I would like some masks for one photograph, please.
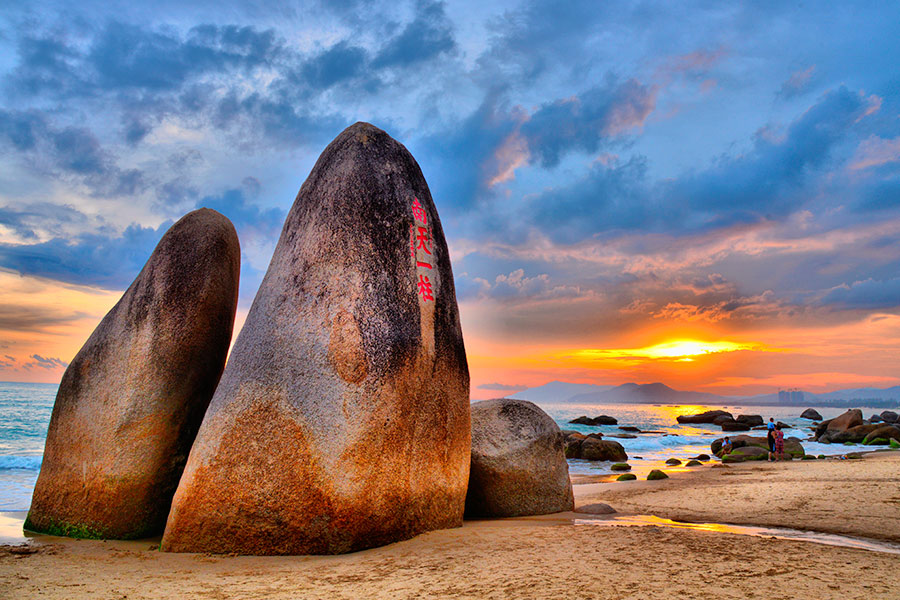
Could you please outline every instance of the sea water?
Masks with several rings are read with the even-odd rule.
[[[0,382],[0,511],[25,510],[30,506],[32,492],[39,472],[47,430],[58,386],[54,384]]]
[[[561,428],[586,433],[597,432],[603,434],[603,439],[619,442],[628,456],[628,463],[632,468],[630,472],[643,479],[653,468],[668,472],[691,470],[683,465],[675,468],[664,464],[667,459],[676,458],[683,462],[702,453],[712,455],[710,446],[713,441],[726,436],[748,435],[765,438],[766,431],[723,432],[720,427],[710,424],[679,424],[676,420],[679,415],[690,415],[712,410],[726,410],[736,418],[740,415],[760,415],[767,423],[770,417],[789,425],[784,431],[785,438],[797,437],[808,455],[842,456],[850,452],[875,450],[879,447],[857,445],[825,444],[808,441],[813,432],[811,428],[813,421],[799,417],[806,407],[732,405],[726,406],[621,404],[617,405],[582,404],[559,404],[541,403],[541,407],[550,415]],[[612,462],[569,459],[570,474],[610,476],[614,473],[611,469]],[[617,425],[589,426],[572,424],[568,421],[582,415],[593,417],[605,415],[618,419]],[[846,412],[846,408],[814,407],[827,420]],[[881,413],[885,408],[857,407],[862,409],[864,418]],[[647,434],[621,431],[619,426],[633,426],[645,431],[661,432]],[[627,439],[611,437],[627,433],[636,437]]]
[[[807,441],[811,421],[799,417],[803,407],[695,406],[561,404],[541,404],[542,408],[564,429],[604,433],[604,439],[613,439],[623,445],[633,472],[642,478],[651,469],[660,468],[669,472],[686,468],[665,466],[665,460],[674,457],[684,460],[701,453],[710,454],[710,442],[724,435],[718,427],[711,425],[679,425],[676,420],[677,415],[700,413],[707,410],[722,409],[735,414],[759,414],[766,420],[771,417],[791,425],[784,435],[799,437],[807,453],[833,456],[859,450],[872,450],[865,446],[826,445]],[[40,467],[45,438],[58,386],[54,384],[14,383],[0,383],[0,511],[28,510]],[[570,474],[612,476],[611,463],[569,460]],[[618,425],[593,427],[568,424],[570,420],[581,415],[593,416],[608,415],[618,419]],[[617,439],[609,436],[626,433],[617,427],[628,425],[659,433],[636,434],[635,439]],[[817,408],[825,419],[844,413],[845,409]],[[863,408],[864,418],[879,413],[884,409]],[[763,436],[766,432],[738,432],[752,435]]]

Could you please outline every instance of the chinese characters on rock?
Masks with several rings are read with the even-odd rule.
[[[433,266],[430,262],[433,258],[433,242],[428,223],[427,214],[416,197],[411,205],[414,218],[414,224],[410,226],[410,247],[412,256],[416,259],[416,263],[418,279],[417,285],[419,294],[423,302],[434,301],[432,285],[428,275],[423,273],[422,269],[432,270]]]

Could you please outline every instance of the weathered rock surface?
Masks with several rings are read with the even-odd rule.
[[[801,418],[809,419],[816,421],[821,421],[822,417],[820,413],[814,409],[808,408],[801,413]]]
[[[748,424],[736,421],[732,421],[728,422],[724,422],[720,424],[722,431],[728,432],[743,431],[748,431],[752,428]]]
[[[259,554],[311,554],[347,552],[394,542],[434,529],[459,526],[462,522],[470,459],[469,379],[447,246],[430,192],[416,161],[403,146],[370,124],[358,123],[343,131],[322,153],[291,208],[272,259],[199,432],[173,502],[162,543],[162,550]]]
[[[886,410],[880,414],[883,421],[887,423],[896,423],[900,419],[900,415],[894,411]]]
[[[213,210],[201,209],[186,215],[167,231],[137,278],[97,327],[66,370],[60,384],[49,427],[41,469],[26,526],[29,530],[76,537],[135,538],[160,534],[193,441],[223,370],[231,336],[238,294],[240,252],[238,239],[230,220]]]
[[[559,429],[555,422],[543,411],[532,403],[524,400],[500,399],[472,403],[472,443],[471,466],[465,509],[466,517],[509,517],[544,514],[572,510],[574,506],[573,495]]]
[[[646,479],[650,481],[656,480],[660,480],[669,478],[667,474],[660,470],[651,470]]]
[[[733,419],[733,415],[726,411],[718,410],[714,410],[692,415],[681,415],[676,418],[678,423],[687,424],[696,424],[713,423],[716,418],[722,416],[726,416]]]
[[[627,461],[627,456],[623,446],[617,442],[588,437],[582,442],[580,455],[577,458],[593,461]]]
[[[733,423],[738,422],[729,414],[724,415],[719,415],[713,419],[712,424],[720,426],[726,423]]]

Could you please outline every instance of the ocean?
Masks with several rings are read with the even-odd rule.
[[[807,453],[837,455],[857,450],[871,450],[870,447],[819,444],[805,441],[809,434],[809,421],[798,418],[804,407],[604,405],[574,404],[544,404],[540,405],[562,428],[586,432],[599,431],[608,439],[623,432],[617,427],[631,425],[641,429],[664,432],[659,434],[639,434],[633,439],[615,439],[626,449],[633,472],[641,478],[652,469],[659,468],[670,472],[686,468],[664,466],[665,459],[675,457],[683,460],[701,453],[709,453],[710,442],[724,434],[713,425],[678,425],[676,416],[723,408],[735,414],[758,414],[768,420],[769,416],[794,426],[785,435],[800,438]],[[54,384],[10,383],[0,382],[0,511],[28,510],[39,471],[45,438],[58,386]],[[571,474],[611,476],[611,463],[569,460]],[[594,416],[607,415],[618,418],[618,425],[591,427],[569,424],[568,421],[580,415]],[[814,407],[827,419],[842,413],[844,409]],[[885,409],[861,407],[866,418]]]

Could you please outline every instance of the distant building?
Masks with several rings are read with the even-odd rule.
[[[798,405],[804,403],[804,392],[796,388],[786,390],[779,390],[778,395],[779,404],[794,405]]]

